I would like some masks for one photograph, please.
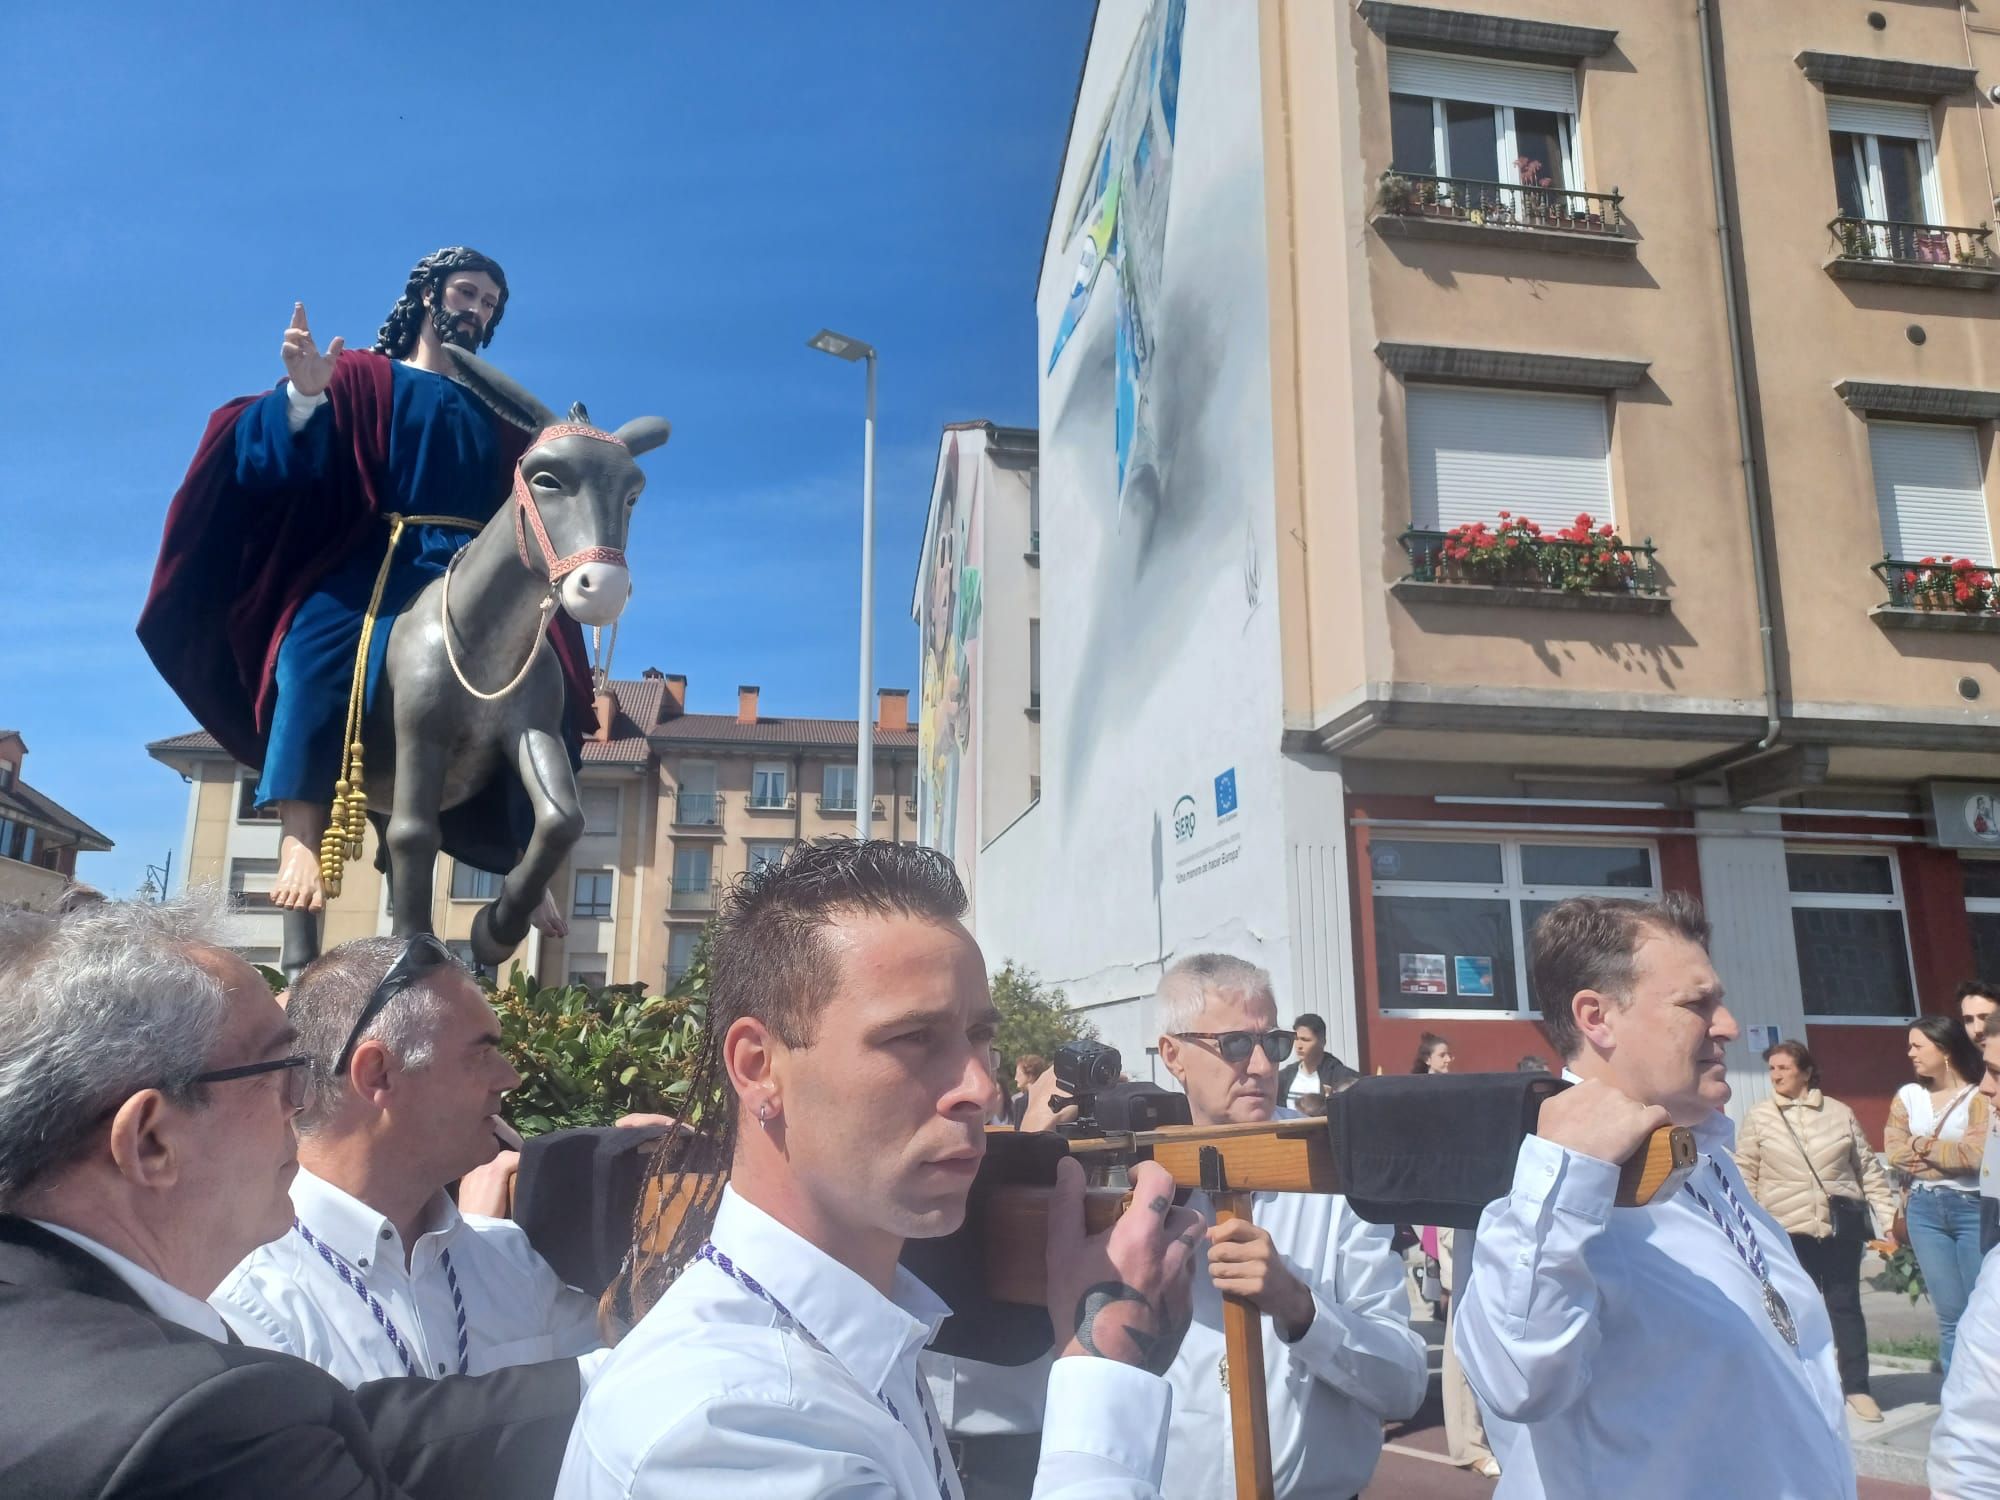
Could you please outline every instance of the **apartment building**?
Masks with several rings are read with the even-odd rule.
[[[979,857],[981,940],[1070,987],[1130,1054],[1151,1042],[1150,986],[1175,953],[1226,946],[1273,968],[1283,1009],[1326,1014],[1336,1052],[1366,1067],[1407,1068],[1421,1030],[1449,1033],[1463,1066],[1504,1067],[1545,1048],[1525,970],[1525,932],[1542,909],[1571,892],[1699,894],[1716,922],[1715,956],[1747,1035],[1729,1056],[1739,1107],[1763,1095],[1761,1045],[1801,1035],[1875,1127],[1906,1070],[1901,1027],[2000,961],[2000,750],[1994,731],[1996,599],[1989,504],[2000,381],[1990,353],[2000,274],[1991,247],[2000,31],[1963,8],[1919,0],[1665,7],[1626,0],[1484,0],[1449,9],[1405,4],[1108,0],[1098,9],[1049,228],[1040,287],[1043,800]]]
[[[79,853],[108,851],[114,846],[107,837],[22,779],[22,767],[29,750],[18,730],[0,729],[0,906],[51,911],[76,884],[76,863]]]
[[[680,976],[722,883],[797,839],[854,829],[854,721],[759,718],[755,687],[741,690],[739,715],[686,715],[686,679],[650,669],[639,679],[611,681],[598,733],[584,742],[579,779],[586,829],[550,887],[569,930],[560,939],[532,931],[516,957],[545,982],[663,985]],[[276,818],[255,808],[256,773],[236,765],[204,731],[153,742],[148,752],[188,781],[188,813],[181,862],[188,883],[221,886],[233,897],[233,944],[247,959],[276,966],[282,945],[282,913],[269,902],[280,847]],[[884,830],[914,829],[914,733],[907,725],[907,693],[884,689],[875,814]],[[377,841],[371,826],[362,858],[348,865],[342,893],[327,908],[323,937],[328,946],[390,931],[386,884],[376,869]],[[435,872],[432,909],[438,934],[469,963],[472,918],[498,891],[499,877],[444,857]],[[798,788],[810,784],[814,795],[801,807]],[[902,787],[900,803],[886,788]]]

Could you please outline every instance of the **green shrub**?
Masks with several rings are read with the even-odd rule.
[[[1032,971],[1021,969],[1010,959],[991,980],[991,998],[1001,1017],[994,1042],[1002,1058],[1003,1081],[1011,1094],[1013,1087],[1013,1067],[1021,1056],[1032,1053],[1049,1060],[1061,1042],[1080,1039],[1095,1040],[1099,1036],[1095,1026],[1070,1008],[1064,990],[1044,987]]]
[[[505,985],[494,989],[490,996],[501,1021],[503,1050],[524,1081],[509,1097],[506,1114],[524,1136],[578,1126],[606,1126],[628,1113],[665,1113],[694,1122],[705,1112],[686,1096],[705,1023],[707,1000],[707,945],[704,939],[687,974],[664,995],[646,996],[643,985],[541,987],[516,963]]]

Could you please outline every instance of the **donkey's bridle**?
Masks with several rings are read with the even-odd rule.
[[[548,579],[552,586],[577,569],[595,561],[626,566],[626,557],[623,549],[608,547],[589,547],[559,558],[550,540],[526,476],[524,459],[517,464],[514,481],[517,546],[522,562],[532,570],[534,565],[527,543],[527,534],[531,530],[548,564]],[[530,451],[554,439],[576,436],[626,446],[615,435],[586,424],[576,423],[556,423],[542,430],[530,445]]]

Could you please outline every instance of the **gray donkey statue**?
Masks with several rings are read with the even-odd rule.
[[[327,837],[359,856],[365,816],[375,819],[385,849],[394,935],[433,932],[431,904],[442,812],[469,799],[506,769],[519,778],[533,813],[533,827],[521,859],[503,878],[499,894],[476,913],[471,946],[480,963],[497,966],[523,941],[542,894],[584,829],[581,800],[562,731],[565,701],[561,669],[546,636],[558,607],[584,626],[608,626],[620,616],[632,591],[624,551],[631,515],[646,479],[634,459],[668,442],[671,424],[659,417],[637,417],[610,433],[594,427],[580,403],[561,419],[510,377],[460,348],[448,347],[460,381],[503,419],[537,435],[516,466],[512,495],[436,581],[423,588],[394,622],[380,684],[362,722],[359,795],[337,801]],[[282,968],[293,977],[320,949],[320,914],[295,909],[285,913]]]

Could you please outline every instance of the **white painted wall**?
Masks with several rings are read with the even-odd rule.
[[[1806,1039],[1802,987],[1793,932],[1783,840],[1768,836],[1774,819],[1756,814],[1718,811],[1696,814],[1703,903],[1713,929],[1710,956],[1727,992],[1726,1005],[1741,1026],[1776,1025],[1780,1038]],[[1727,1112],[1738,1121],[1750,1106],[1771,1094],[1760,1047],[1752,1044],[1747,1034],[1727,1051],[1728,1078],[1733,1092]]]

